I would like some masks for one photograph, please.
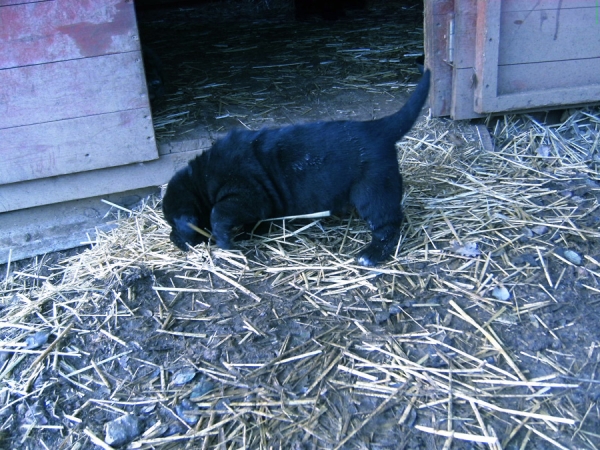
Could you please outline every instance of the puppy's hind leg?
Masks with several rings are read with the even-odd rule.
[[[363,250],[359,253],[357,260],[360,265],[371,267],[375,266],[379,263],[388,258],[392,253],[397,245],[400,233],[400,228],[401,220],[393,223],[378,224],[374,225],[370,223],[372,234],[372,239],[370,244]]]
[[[398,178],[394,177],[387,177],[381,182],[362,187],[353,193],[353,202],[359,214],[368,224],[371,230],[372,238],[371,243],[359,253],[357,260],[360,265],[367,266],[375,266],[390,256],[397,245],[400,233],[400,228],[403,217],[401,207],[402,189],[401,178],[398,173]]]

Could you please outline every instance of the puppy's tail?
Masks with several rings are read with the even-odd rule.
[[[413,126],[420,115],[421,110],[427,98],[430,85],[431,72],[428,68],[424,73],[415,90],[411,95],[403,107],[396,113],[390,116],[385,117],[374,122],[380,122],[378,127],[387,146],[392,145],[403,137]]]

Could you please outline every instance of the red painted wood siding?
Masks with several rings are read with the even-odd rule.
[[[0,0],[0,161],[0,185],[118,166],[155,159],[159,156],[155,144],[133,4],[130,0],[56,0],[32,2]]]

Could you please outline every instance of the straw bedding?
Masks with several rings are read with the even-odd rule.
[[[598,139],[598,121],[591,111],[575,111],[560,127],[545,127],[526,117],[507,117],[494,126],[495,152],[484,150],[475,132],[438,120],[423,120],[398,149],[408,188],[404,201],[407,218],[395,259],[374,271],[357,266],[352,257],[368,234],[366,226],[354,218],[276,222],[268,235],[241,242],[239,251],[229,252],[201,246],[184,255],[168,243],[168,227],[159,213],[159,198],[151,198],[135,211],[120,215],[117,229],[99,236],[90,249],[45,268],[42,260],[19,270],[8,269],[3,284],[3,426],[26,444],[34,435],[60,436],[68,446],[102,436],[102,423],[128,412],[143,419],[146,431],[132,441],[133,448],[161,448],[193,442],[194,448],[241,447],[385,448],[395,442],[407,443],[458,440],[498,447],[542,440],[559,448],[596,448],[598,419],[593,375],[598,331],[581,316],[579,323],[561,322],[562,308],[582,308],[597,319],[599,277],[595,156],[588,151]],[[51,335],[39,348],[27,344],[28,338],[39,332]],[[582,140],[564,139],[577,126]],[[571,331],[589,333],[574,340]],[[538,154],[544,146],[550,147],[548,156]],[[568,250],[583,258],[578,262]]]
[[[168,241],[169,230],[160,212],[160,197],[149,198],[133,212],[115,207],[116,228],[95,238],[86,251],[5,266],[1,285],[2,347],[0,424],[5,445],[14,448],[108,448],[105,425],[125,416],[134,422],[128,448],[370,448],[599,448],[598,373],[600,262],[597,165],[600,122],[598,109],[570,110],[558,125],[546,126],[530,116],[508,116],[479,127],[424,117],[397,148],[406,186],[404,201],[406,216],[398,249],[392,261],[373,269],[357,266],[353,258],[368,238],[368,227],[355,217],[299,219],[272,222],[270,233],[240,242],[235,252],[200,245],[184,255]]]

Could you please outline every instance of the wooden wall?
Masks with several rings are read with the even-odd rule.
[[[129,0],[0,0],[0,160],[0,212],[53,202],[52,198],[31,199],[31,196],[47,197],[40,180],[46,180],[55,187],[63,176],[158,159],[133,3]],[[73,199],[82,198],[77,186],[66,183],[61,198]],[[35,181],[37,190],[28,189],[28,184]],[[20,191],[28,193],[21,199],[15,197]],[[11,199],[4,198],[10,191]]]
[[[472,0],[426,0],[425,31],[427,62],[434,70],[434,84],[430,100],[433,113],[438,116],[449,115],[456,119],[480,117],[486,114],[552,108],[598,102],[600,98],[600,42],[599,7],[596,0],[500,0],[494,1]]]

